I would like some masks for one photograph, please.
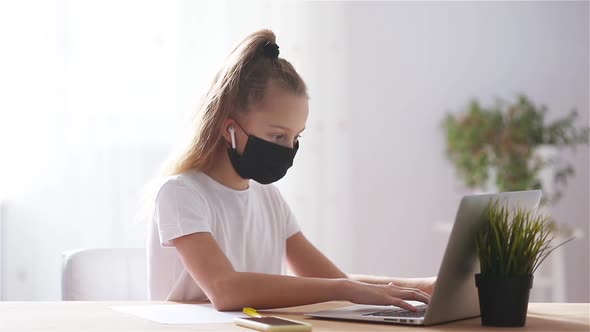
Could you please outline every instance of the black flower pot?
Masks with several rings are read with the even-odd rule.
[[[533,276],[505,277],[500,277],[488,276],[477,273],[475,276],[476,285],[478,289],[480,310],[482,325],[490,326],[520,327],[525,325],[528,307],[529,296],[533,281]]]

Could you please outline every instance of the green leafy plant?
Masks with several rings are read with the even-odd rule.
[[[497,98],[494,107],[483,107],[475,98],[470,102],[467,110],[458,114],[448,114],[442,123],[446,131],[447,157],[453,164],[466,186],[473,188],[485,188],[493,169],[496,175],[494,181],[499,191],[513,191],[533,189],[543,189],[539,174],[542,169],[552,166],[556,167],[553,181],[555,190],[552,194],[544,192],[544,202],[555,202],[560,199],[561,193],[567,182],[567,178],[575,174],[571,164],[563,162],[559,159],[544,159],[534,154],[536,148],[543,146],[552,146],[559,150],[581,144],[588,144],[590,127],[577,128],[575,124],[579,113],[574,109],[566,116],[547,123],[547,108],[543,105],[537,106],[525,95],[519,94],[515,103],[509,104]]]
[[[551,245],[557,234],[556,224],[546,215],[521,208],[510,210],[508,206],[497,201],[491,201],[484,213],[485,221],[477,233],[476,244],[482,275],[502,277],[529,276],[533,274],[546,257],[557,248],[572,240],[571,238],[554,246]]]

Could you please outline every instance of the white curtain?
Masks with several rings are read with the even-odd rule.
[[[344,57],[328,57],[344,47],[343,40],[334,39],[343,23],[338,13],[338,4],[260,1],[4,1],[0,2],[0,196],[3,201],[1,274],[3,300],[55,300],[60,298],[61,251],[84,247],[144,247],[144,226],[132,223],[143,185],[153,176],[189,124],[189,118],[232,46],[248,34],[261,28],[271,28],[276,32],[282,56],[291,61],[308,82],[312,98],[310,119],[295,166],[280,186],[298,216],[304,230],[321,248],[345,258],[347,254],[337,248],[339,242],[330,242],[331,234],[337,225],[326,221],[346,218],[346,209],[321,204],[320,188],[334,206],[347,206],[345,189],[325,185],[337,177],[346,176],[346,168],[337,167],[346,157],[342,132],[346,126]],[[346,236],[345,226],[338,229]]]

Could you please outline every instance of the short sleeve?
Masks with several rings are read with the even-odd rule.
[[[279,206],[281,210],[284,217],[285,227],[285,240],[286,240],[297,233],[301,231],[300,226],[295,216],[286,200],[285,200],[277,187],[273,185],[271,185],[273,188],[278,200]]]
[[[172,178],[165,182],[161,187],[156,197],[155,204],[154,216],[158,229],[160,242],[163,247],[174,247],[170,240],[186,235],[199,232],[211,232],[211,220],[208,208],[202,196],[194,186],[185,182],[178,178]]]

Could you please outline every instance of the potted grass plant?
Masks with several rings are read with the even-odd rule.
[[[569,239],[556,245],[552,243],[556,235],[556,225],[549,217],[542,213],[521,208],[510,209],[508,205],[499,201],[491,201],[486,210],[483,224],[477,233],[476,242],[480,265],[480,273],[475,275],[475,280],[478,291],[482,325],[490,326],[511,326],[516,327],[525,325],[530,291],[533,285],[533,273],[551,252],[566,243],[573,239]]]

